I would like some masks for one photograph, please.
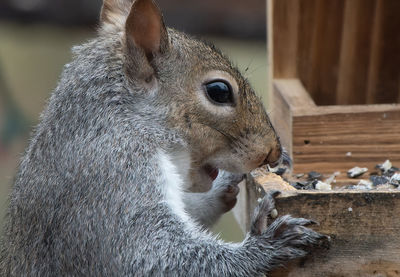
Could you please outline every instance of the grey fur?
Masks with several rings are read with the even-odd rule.
[[[243,180],[244,176],[243,174],[236,174],[223,171],[219,173],[210,190],[206,192],[185,192],[183,201],[184,201],[186,210],[196,222],[208,228],[212,226],[220,217],[224,213],[231,209],[231,205],[235,205],[236,201],[236,197],[239,192],[238,184]]]
[[[0,260],[0,276],[239,276],[255,276],[266,272],[288,260],[306,255],[303,247],[316,245],[322,236],[304,227],[309,221],[288,216],[280,217],[265,230],[249,234],[241,244],[225,243],[212,236],[198,224],[190,228],[167,204],[164,193],[165,179],[162,174],[157,154],[160,150],[170,153],[191,150],[194,146],[182,130],[183,119],[180,124],[170,123],[185,117],[179,112],[186,106],[196,107],[189,95],[189,82],[194,75],[193,66],[197,66],[200,70],[217,69],[229,71],[247,91],[241,100],[251,112],[246,119],[249,123],[243,133],[242,141],[252,133],[276,142],[275,134],[261,125],[270,126],[265,113],[247,83],[222,55],[212,47],[169,28],[168,35],[172,51],[155,58],[149,66],[139,50],[126,54],[124,40],[118,32],[102,31],[98,37],[74,49],[74,57],[71,63],[67,64],[36,129],[20,165],[10,200]],[[190,115],[191,125],[212,120],[194,112]],[[154,75],[151,82],[144,83],[141,73]],[[247,153],[243,142],[229,147],[240,147],[240,153]],[[270,212],[257,210],[265,216]],[[267,196],[264,201],[272,201]]]

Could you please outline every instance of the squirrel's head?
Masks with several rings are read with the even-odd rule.
[[[125,74],[135,93],[156,95],[153,105],[166,107],[168,111],[168,127],[179,132],[190,147],[192,162],[192,179],[197,180],[213,180],[219,169],[241,173],[246,173],[264,164],[276,165],[282,156],[280,143],[261,102],[247,81],[231,63],[228,59],[211,45],[194,39],[176,31],[165,27],[161,13],[152,0],[105,0],[102,12],[102,31],[106,33],[117,33],[123,36]]]

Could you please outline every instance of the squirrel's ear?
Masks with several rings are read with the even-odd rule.
[[[168,34],[164,24],[161,12],[155,3],[151,0],[136,0],[133,4],[125,24],[126,37],[128,45],[134,43],[131,46],[142,49],[147,58],[151,60],[156,54],[163,53],[168,50]]]

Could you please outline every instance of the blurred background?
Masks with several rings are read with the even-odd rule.
[[[7,199],[20,158],[28,141],[30,133],[36,124],[50,94],[55,87],[63,66],[71,59],[71,47],[95,36],[102,0],[1,0],[0,5],[0,228],[7,204]],[[166,25],[191,34],[200,36],[212,41],[228,55],[250,81],[257,92],[265,101],[267,93],[266,76],[266,13],[265,0],[201,0],[157,0],[163,12]],[[243,236],[231,213],[227,213],[213,230],[221,234],[222,238],[229,241],[240,241]]]

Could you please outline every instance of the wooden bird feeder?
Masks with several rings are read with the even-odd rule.
[[[339,184],[351,182],[345,173],[354,166],[366,167],[372,172],[376,164],[381,163],[388,159],[395,165],[400,166],[400,97],[400,0],[267,0],[268,34],[268,48],[270,72],[270,107],[271,119],[276,130],[293,161],[294,173],[306,173],[313,170],[327,175],[337,171],[342,173],[336,178]],[[286,268],[273,272],[268,276],[324,276],[328,277],[379,276],[400,276],[400,189],[386,190],[353,190],[307,191],[290,189],[277,199],[278,213],[315,219],[320,223],[316,230],[332,236],[331,249],[317,252],[303,261],[296,261]],[[243,229],[248,229],[250,216],[260,197],[271,187],[285,190],[285,186],[271,182],[266,173],[259,171],[248,178],[247,186],[242,186],[238,204],[234,212]]]

